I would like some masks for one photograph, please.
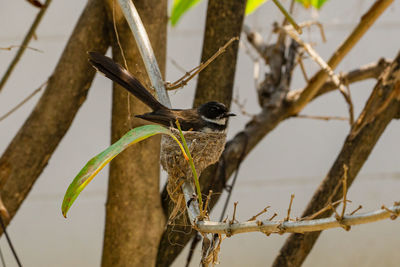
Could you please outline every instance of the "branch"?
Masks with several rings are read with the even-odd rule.
[[[400,86],[400,53],[396,58],[383,76],[378,81],[362,113],[367,110],[369,112],[377,115],[372,119],[364,117],[365,122],[361,115],[358,120],[362,119],[364,125],[357,132],[351,131],[346,140],[338,156],[327,175],[315,193],[303,214],[303,218],[314,214],[329,204],[339,200],[343,195],[343,189],[342,178],[344,175],[343,165],[348,166],[347,177],[347,187],[349,188],[377,142],[387,126],[399,110],[400,106],[400,101],[393,98],[383,111],[377,114],[370,108],[374,106],[376,111],[379,108],[391,97],[393,92],[398,90]],[[320,232],[315,232],[302,235],[291,235],[281,249],[280,253],[276,259],[273,266],[300,266],[311,250],[316,241],[319,236]],[[328,210],[319,216],[319,217],[332,215],[332,210]]]
[[[159,67],[146,31],[139,15],[132,1],[124,0],[118,0],[120,6],[131,29],[143,60],[152,85],[156,90],[159,101],[167,107],[171,107],[171,105],[162,77]]]
[[[303,47],[304,50],[310,55],[311,59],[317,63],[321,68],[321,69],[327,73],[332,81],[342,94],[349,106],[349,120],[351,126],[354,122],[354,109],[350,94],[350,91],[348,92],[339,77],[334,72],[330,67],[319,55],[312,47],[310,44],[306,43],[294,32],[293,28],[289,26],[286,26],[279,29],[282,30]]]
[[[373,78],[374,79],[378,79],[381,74],[386,67],[390,65],[391,62],[383,58],[377,62],[371,63],[345,73],[340,74],[340,78],[345,82],[343,83],[349,84]],[[337,85],[331,80],[327,80],[321,87],[317,93],[312,100],[313,100],[322,95],[333,91],[337,89]],[[295,101],[303,91],[305,89],[299,89],[288,92],[287,99],[290,102]]]
[[[201,175],[200,180],[203,187],[203,192],[207,192],[211,189],[216,193],[221,192],[230,176],[236,169],[241,158],[241,155],[247,156],[258,143],[283,120],[292,116],[291,102],[286,99],[276,98],[280,101],[284,100],[285,104],[270,105],[270,107],[263,108],[263,110],[251,120],[247,123],[245,128],[234,137],[231,141],[227,142],[225,149],[218,163],[206,169]],[[178,226],[169,226],[163,237],[160,247],[160,252],[163,245],[170,246],[171,242],[178,244],[170,248],[163,256],[159,254],[159,258],[158,262],[159,266],[165,266],[172,262],[175,257],[182,250],[184,245],[188,242],[191,236],[187,233],[191,231],[191,227],[180,227],[178,231],[184,231],[185,234],[180,234],[173,230]],[[354,45],[355,41],[355,37],[349,37],[352,41],[352,46],[346,45],[347,50],[343,52],[343,46],[340,46],[332,57],[332,61],[337,65]],[[216,90],[209,90],[209,88],[222,88],[213,86],[208,87],[206,82],[204,82],[204,96],[203,100],[207,100],[206,95]],[[165,189],[162,195],[164,210],[168,211],[168,206],[169,202]],[[213,207],[220,197],[216,194],[211,200],[210,207]],[[325,82],[327,75],[319,80],[318,91]],[[279,74],[276,70],[273,76],[279,80],[272,80],[278,83],[278,87],[280,82]],[[363,19],[357,29],[364,29],[366,23]],[[210,73],[208,77],[213,80],[219,76],[214,76]],[[273,60],[275,65],[270,69],[275,70],[276,64],[279,68],[279,64]],[[176,222],[178,224],[184,224],[184,219]],[[334,55],[339,52],[339,57]],[[231,65],[226,63],[225,67]],[[279,87],[276,91],[280,93]],[[356,36],[361,37],[357,32]],[[221,23],[221,20],[215,23]],[[285,80],[282,84],[286,84]],[[160,260],[164,260],[163,264]],[[351,35],[354,36],[354,31]],[[214,64],[210,67],[215,66],[215,62]]]
[[[14,69],[17,64],[28,46],[29,43],[35,33],[38,26],[47,9],[51,2],[51,0],[46,0],[45,4],[42,6],[29,30],[19,48],[15,56],[14,57],[5,73],[0,82],[0,93],[4,86]]]
[[[342,220],[339,221],[333,217],[320,219],[299,221],[284,221],[256,220],[239,223],[223,222],[216,222],[204,221],[197,223],[198,231],[205,233],[223,234],[230,236],[236,234],[252,232],[261,232],[268,235],[270,234],[299,233],[303,234],[309,232],[315,232],[329,229],[342,227],[343,225],[350,226],[370,223],[390,218],[393,219],[400,215],[400,205],[395,205],[387,209],[383,207],[380,209],[372,212],[354,215],[345,215]]]
[[[125,151],[111,162],[110,169],[102,260],[102,266],[154,266],[156,258],[159,241],[162,235],[166,221],[159,196],[160,180],[160,171],[159,167],[160,155],[160,138],[150,138]],[[128,8],[123,15],[116,0],[106,0],[106,6],[113,59],[117,62],[125,62],[126,66],[134,76],[146,84],[150,82],[156,90],[161,102],[169,106],[168,94],[163,95],[159,92],[164,90],[161,75],[165,73],[166,43],[166,25],[167,7],[167,0],[136,0],[134,7],[131,1],[118,1],[127,5],[121,7]],[[147,123],[142,120],[134,117],[133,114],[142,114],[150,111],[149,107],[143,103],[120,86],[114,83],[112,107],[111,142],[114,143],[129,130]],[[149,40],[154,46],[154,54]],[[127,26],[127,20],[132,27]],[[150,224],[152,230],[148,231]],[[160,62],[160,70],[157,62]],[[129,17],[130,13],[133,17]]]
[[[41,85],[26,97],[19,103],[14,107],[3,115],[1,116],[0,117],[0,122],[5,119],[21,107],[27,102],[34,96],[38,93],[47,85],[48,81],[47,81]]]
[[[362,16],[361,20],[357,26],[344,42],[336,51],[332,56],[328,62],[328,66],[333,70],[335,69],[342,60],[361,38],[380,16],[393,1],[394,0],[377,0],[371,8]],[[297,114],[306,106],[308,102],[312,100],[328,77],[328,73],[321,69],[310,81],[307,86],[302,92],[296,102],[292,105],[291,110],[291,114]]]
[[[243,22],[246,3],[243,1],[219,0],[208,0],[206,27],[204,35],[201,62],[205,62],[221,47],[233,37],[240,36]],[[239,44],[239,42],[235,42],[227,48],[225,53],[217,58],[217,59],[199,74],[197,86],[193,106],[196,107],[208,101],[215,100],[223,103],[229,107],[231,103]],[[178,245],[171,245],[171,243],[186,243],[192,236],[180,233],[180,230],[186,231],[191,231],[191,226],[187,227],[180,227],[172,225],[168,225],[160,243],[159,252],[157,259],[157,266],[169,266],[175,258],[182,251],[183,247]],[[190,203],[188,210],[191,214],[199,208],[191,205],[196,201],[187,202],[193,197],[194,190],[184,192],[186,203]],[[170,200],[165,189],[162,196],[164,210],[167,215],[170,207]],[[182,218],[175,222],[177,224],[188,225],[182,222],[186,220],[186,216],[181,216]],[[190,224],[196,216],[189,215]],[[190,189],[189,185],[185,186]],[[200,177],[200,182],[203,183]]]
[[[14,216],[35,182],[47,164],[57,146],[69,128],[78,110],[85,100],[89,88],[95,74],[94,70],[87,60],[86,51],[95,49],[104,54],[108,46],[104,9],[101,0],[89,0],[70,38],[46,88],[31,114],[7,148],[0,159],[0,181],[1,195],[11,217]],[[59,104],[62,98],[62,105]]]

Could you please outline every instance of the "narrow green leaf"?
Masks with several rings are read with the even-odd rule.
[[[128,147],[147,138],[157,134],[168,134],[178,143],[185,157],[187,156],[182,145],[169,129],[159,125],[146,125],[144,126],[138,127],[131,130],[120,139],[102,152],[88,161],[69,186],[65,194],[62,206],[62,213],[65,218],[68,211],[80,193],[89,183],[105,165],[111,161],[111,160]]]
[[[179,20],[182,15],[191,8],[199,2],[202,0],[174,0],[173,7],[171,13],[171,18],[170,16],[172,26],[175,26],[176,24]]]
[[[266,2],[268,1],[266,0],[247,0],[246,8],[245,10],[245,14],[248,15],[252,13],[258,8]]]

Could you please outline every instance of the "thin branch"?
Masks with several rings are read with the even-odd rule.
[[[10,45],[12,46],[4,47],[0,47],[0,50],[3,50],[10,51],[15,48],[21,48],[21,45]],[[43,51],[39,49],[28,46],[27,46],[24,48],[28,49],[38,52],[43,53]]]
[[[269,210],[267,209],[271,207],[269,206],[266,207],[261,211],[255,215],[253,216],[249,219],[246,221],[251,221],[256,220],[256,218],[265,213]]]
[[[273,0],[274,3],[279,9],[283,14],[287,20],[299,34],[302,34],[302,30],[301,27],[299,27],[290,14],[286,10],[279,1],[280,0]]]
[[[376,62],[367,64],[356,69],[350,71],[346,73],[342,73],[340,76],[341,80],[345,81],[346,84],[350,84],[372,78],[377,79],[382,73],[385,68],[391,64],[391,62],[383,58]],[[336,84],[331,80],[327,80],[321,87],[318,92],[313,99],[323,94],[336,90],[337,88]],[[289,92],[286,99],[290,102],[292,102],[299,98],[299,95],[302,93],[303,89],[294,90]]]
[[[316,218],[320,215],[324,213],[325,211],[330,210],[337,205],[343,201],[341,200],[339,200],[333,203],[328,203],[328,205],[323,208],[315,213],[309,216],[301,218],[301,220],[311,220]]]
[[[239,38],[237,37],[232,37],[225,45],[219,48],[217,52],[204,63],[202,63],[198,66],[194,68],[178,80],[177,81],[170,84],[167,84],[167,89],[169,90],[173,90],[181,87],[186,85],[189,81],[204,69],[212,62],[221,54],[226,51],[227,47],[233,43],[235,41],[239,40]]]
[[[353,130],[349,133],[344,143],[340,152],[325,178],[313,195],[302,216],[308,216],[323,208],[330,203],[343,198],[342,183],[344,173],[343,164],[345,164],[349,167],[347,177],[347,187],[351,186],[368,157],[387,126],[399,110],[400,102],[393,100],[385,110],[353,135]],[[318,238],[320,233],[316,232],[302,235],[291,235],[286,241],[279,254],[275,260],[273,266],[291,265],[300,266],[307,256]],[[395,87],[399,86],[400,82],[400,73],[397,71],[400,64],[400,52],[396,58],[377,82],[365,106],[363,111],[368,110],[373,111],[372,107],[379,107],[388,98]],[[320,216],[329,216],[333,210],[329,209]],[[337,221],[341,226],[346,225],[347,229],[349,224],[340,220]]]
[[[101,0],[89,0],[78,21],[69,39],[45,90],[36,104],[34,110],[26,120],[0,158],[0,191],[5,205],[12,219],[30,191],[33,185],[47,164],[57,146],[69,128],[78,110],[84,102],[95,73],[92,67],[87,60],[86,51],[90,51],[95,49],[101,53],[105,53],[109,45],[106,28],[104,8]]]
[[[47,81],[44,83],[30,94],[13,108],[9,111],[0,117],[0,122],[7,118],[9,116],[17,110],[27,102],[35,95],[38,93],[47,85],[48,81]]]
[[[362,209],[362,205],[359,205],[358,208],[351,212],[350,215],[354,215],[355,213],[361,209]]]
[[[299,233],[314,232],[334,228],[342,227],[341,222],[338,222],[336,218],[332,217],[328,218],[302,221],[272,221],[268,220],[258,221],[250,221],[239,223],[231,223],[203,221],[197,222],[198,230],[204,233],[230,234],[231,235],[242,233],[255,232],[261,232],[269,234],[278,233]],[[349,226],[370,223],[390,218],[394,215],[399,217],[400,213],[400,205],[395,205],[389,208],[383,208],[372,212],[355,215],[345,215],[343,218],[342,223]]]
[[[347,121],[350,119],[346,117],[334,116],[320,116],[310,115],[298,114],[293,117],[298,118],[304,118],[309,119],[324,120],[326,121],[333,120]]]
[[[0,216],[0,224],[1,228],[4,233],[6,237],[7,242],[11,250],[16,261],[18,266],[21,267],[22,267],[21,261],[20,260],[17,254],[10,237],[7,231],[6,230],[6,226],[4,221],[3,220],[2,216]]]
[[[17,52],[6,71],[6,72],[0,81],[0,92],[1,92],[4,86],[23,54],[26,49],[27,48],[30,41],[34,35],[39,24],[52,0],[46,0],[46,1],[43,6],[38,13],[34,21],[24,39],[19,47],[18,51]]]
[[[351,98],[350,91],[345,88],[342,82],[339,78],[333,71],[330,67],[322,58],[312,47],[310,44],[306,43],[294,32],[292,27],[288,26],[284,26],[286,27],[279,28],[284,31],[294,40],[301,45],[304,49],[310,56],[313,61],[314,61],[330,76],[336,87],[338,87],[340,91],[344,97],[349,106],[349,111],[350,117],[349,121],[351,126],[354,122],[354,109],[353,104]]]
[[[393,3],[393,0],[377,0],[374,4],[362,17],[360,22],[339,48],[335,52],[327,63],[330,68],[334,70],[342,60],[361,38],[380,16],[388,7],[389,5]],[[291,109],[291,114],[296,114],[304,108],[311,99],[313,99],[325,81],[327,79],[328,75],[325,71],[321,70],[312,78],[307,86],[302,92],[297,100],[293,105]]]

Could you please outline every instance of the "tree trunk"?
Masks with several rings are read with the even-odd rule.
[[[43,94],[32,112],[6,150],[0,160],[0,175],[1,193],[4,203],[12,218],[28,194],[35,181],[39,177],[57,146],[69,128],[78,110],[85,100],[95,73],[95,69],[88,63],[86,52],[92,50],[96,50],[104,53],[108,46],[104,7],[101,0],[90,0],[81,15]]]
[[[375,87],[359,119],[353,127],[344,144],[341,151],[326,177],[317,189],[302,216],[305,217],[313,214],[332,203],[343,197],[342,180],[344,173],[344,164],[348,167],[347,182],[347,188],[349,188],[360,170],[368,158],[378,140],[391,120],[397,115],[400,107],[399,97],[400,87],[400,53],[388,69],[387,74],[382,77]],[[292,234],[286,241],[279,254],[272,265],[276,267],[287,266],[301,266],[313,247],[321,232],[311,232],[303,234]],[[319,218],[328,217],[332,215],[333,211],[329,210],[317,217]],[[353,131],[360,125],[360,121],[365,126],[358,131]],[[387,102],[388,104],[386,108],[378,112]],[[397,98],[392,96],[397,93]]]
[[[159,161],[160,137],[152,137],[129,148],[111,162],[107,204],[106,209],[106,222],[102,266],[154,266],[159,242],[165,225],[165,218],[162,210],[159,189]],[[163,74],[165,70],[166,47],[167,1],[149,0],[133,1],[145,26]],[[116,141],[131,129],[147,123],[132,116],[150,111],[150,109],[120,86],[115,85],[113,93],[112,122],[112,142]],[[137,48],[132,34],[120,10],[119,5],[115,3],[114,10],[121,47],[126,58],[128,67],[131,73],[145,84],[149,84],[147,74],[140,54]],[[122,65],[124,64],[113,26],[113,1],[107,0],[108,21],[112,43],[114,59]]]
[[[233,37],[240,37],[243,21],[246,1],[216,0],[211,0],[208,2],[206,26],[204,37],[202,55],[201,61],[204,62],[212,56],[222,46]],[[232,96],[239,42],[236,41],[222,54],[206,68],[200,73],[193,106],[197,106],[208,101],[215,100],[223,103],[229,107],[231,102]],[[188,234],[191,230],[191,226],[187,224],[188,219],[180,217],[173,223],[177,225],[169,225],[163,235],[158,253],[157,266],[169,266],[181,252],[186,244],[192,237],[195,231]],[[162,194],[164,210],[168,214],[172,209],[171,202],[165,189]],[[208,177],[214,177],[215,169],[212,165],[204,171]],[[200,181],[204,186],[204,179],[202,174]]]

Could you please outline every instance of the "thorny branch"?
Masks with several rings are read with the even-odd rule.
[[[282,121],[298,113],[303,109],[308,102],[325,93],[336,89],[335,84],[328,80],[329,76],[323,71],[318,72],[310,81],[307,87],[296,92],[296,94],[288,93],[288,87],[290,83],[291,73],[291,68],[285,67],[284,60],[291,62],[285,57],[284,50],[275,46],[265,50],[271,54],[263,58],[270,64],[271,74],[267,74],[264,85],[266,94],[258,94],[262,97],[260,103],[262,107],[262,111],[253,117],[246,125],[246,127],[227,143],[224,151],[220,159],[219,163],[207,169],[202,175],[200,180],[206,193],[210,188],[217,193],[222,191],[226,182],[236,169],[237,163],[241,161],[240,155],[243,153],[243,158],[271,131]],[[328,64],[334,69],[345,56],[354,46],[382,12],[390,3],[387,1],[378,1],[363,17],[363,18],[343,44],[334,52]],[[386,64],[378,65],[367,69],[374,69],[373,73],[362,69],[350,74],[355,74],[353,82],[378,76]],[[184,236],[176,232],[170,232],[167,237],[174,240],[179,240],[180,244],[184,244],[190,239],[190,235]],[[210,204],[211,208],[219,198],[219,194],[215,195]],[[173,257],[175,257],[182,248],[175,247]],[[167,201],[164,206],[169,206]]]
[[[343,224],[350,226],[375,222],[386,219],[394,219],[400,216],[400,206],[396,202],[392,207],[387,208],[383,205],[381,209],[370,212],[354,215],[344,215],[341,221],[339,221],[334,217],[319,219],[291,221],[285,220],[281,221],[261,220],[263,221],[257,220],[238,223],[226,222],[222,222],[202,221],[197,223],[198,230],[203,233],[225,234],[225,235],[230,236],[235,234],[251,232],[261,232],[266,234],[299,233],[314,232],[334,228],[343,227]]]

